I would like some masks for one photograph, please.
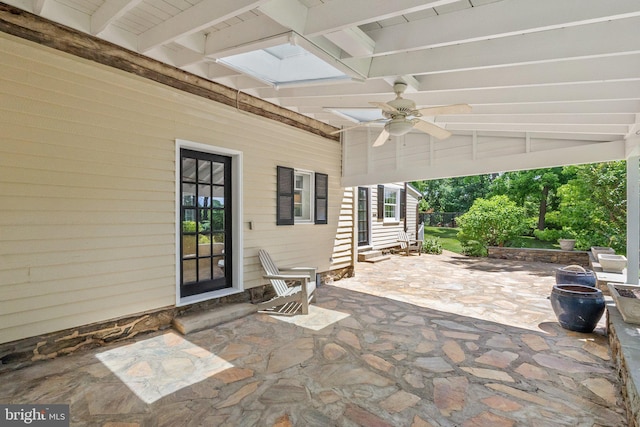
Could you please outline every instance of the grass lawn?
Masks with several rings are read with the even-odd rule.
[[[458,253],[462,252],[461,242],[457,238],[458,228],[432,227],[425,226],[424,230],[425,238],[439,237],[443,249]],[[550,242],[540,241],[533,237],[525,236],[520,236],[509,242],[506,246],[512,247],[525,248],[555,249],[559,249],[559,244]]]
[[[462,253],[462,247],[460,242],[457,238],[458,228],[434,227],[424,226],[424,232],[425,238],[431,238],[438,237],[443,248],[443,249],[458,253]]]

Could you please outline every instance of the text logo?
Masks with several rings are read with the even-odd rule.
[[[4,427],[23,426],[50,427],[69,427],[70,423],[69,409],[69,405],[61,404],[44,405],[38,404],[12,404],[6,405],[0,404],[0,426]]]

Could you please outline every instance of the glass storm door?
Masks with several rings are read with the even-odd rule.
[[[369,188],[359,187],[358,190],[358,206],[357,210],[358,222],[358,246],[369,245]]]
[[[232,287],[231,267],[232,263],[231,218],[231,157],[181,149],[181,241],[180,296],[185,297]]]

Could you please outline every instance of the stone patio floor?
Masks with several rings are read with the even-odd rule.
[[[355,277],[319,287],[311,315],[283,318],[258,313],[184,337],[169,329],[117,344],[48,361],[0,375],[0,403],[69,403],[72,426],[134,427],[139,426],[421,426],[461,427],[560,426],[627,426],[627,420],[602,321],[592,334],[575,333],[559,328],[548,299],[558,265],[469,258],[448,253],[442,255],[398,256],[377,264],[357,264]]]

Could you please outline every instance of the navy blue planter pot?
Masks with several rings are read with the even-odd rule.
[[[570,266],[563,267],[556,270],[556,284],[576,284],[593,287],[595,288],[597,280],[595,274],[592,270],[588,270],[578,265],[568,265]]]
[[[554,286],[550,298],[552,307],[561,326],[566,329],[578,332],[588,333],[592,332],[605,311],[605,300],[603,294],[599,289],[583,285],[569,284],[560,284]]]

